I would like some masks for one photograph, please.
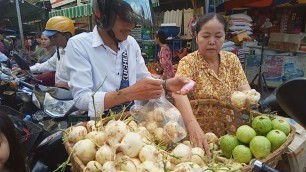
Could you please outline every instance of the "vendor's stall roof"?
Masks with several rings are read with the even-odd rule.
[[[19,3],[20,10],[22,22],[28,22],[36,20],[40,20],[43,18],[44,10],[45,9],[40,8],[25,1]],[[14,0],[12,4],[12,2],[7,0],[2,0],[4,1],[0,1],[0,19],[9,19],[10,21],[17,22],[17,18],[16,5]]]
[[[292,3],[296,1],[294,0],[230,0],[223,3],[222,6],[224,11],[231,10],[235,8],[248,7],[258,7],[256,8],[265,7],[278,6],[287,3]]]
[[[85,5],[71,7],[58,10],[56,10],[49,12],[49,16],[50,18],[54,16],[65,16],[69,18],[74,18],[79,17],[90,16],[92,15],[92,11],[91,4],[83,4]]]

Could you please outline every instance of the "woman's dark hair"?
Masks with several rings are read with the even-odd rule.
[[[223,24],[224,28],[224,30],[226,33],[227,23],[223,16],[217,13],[208,13],[200,17],[196,24],[196,33],[198,34],[200,31],[202,26],[208,22],[209,21],[215,18],[222,24]]]
[[[155,35],[156,38],[159,38],[159,41],[163,44],[167,43],[166,42],[167,37],[164,31],[158,31]]]
[[[20,139],[17,134],[17,132],[12,121],[10,120],[9,116],[1,111],[0,112],[0,137],[1,137],[5,136],[8,142],[10,150],[10,154],[8,159],[6,163],[4,164],[4,168],[12,172],[27,172],[26,167],[24,150],[21,144]]]

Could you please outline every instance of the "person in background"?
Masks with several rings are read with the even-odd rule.
[[[0,171],[3,172],[26,172],[27,170],[25,160],[25,156],[24,151],[20,142],[21,142],[19,136],[18,138],[17,132],[12,122],[8,116],[9,115],[2,113],[4,112],[0,112]]]
[[[75,30],[73,21],[69,18],[62,16],[54,16],[47,21],[46,25],[45,30],[43,34],[51,38],[51,42],[57,47],[56,53],[49,59],[43,63],[37,63],[30,67],[31,72],[35,73],[45,73],[36,77],[37,79],[43,81],[42,85],[51,86],[63,87],[68,89],[68,75],[64,66],[63,62],[66,57],[66,46],[69,39],[75,34]],[[15,68],[14,71],[20,71],[20,68]],[[55,79],[53,74],[55,71]],[[45,72],[50,72],[46,74]]]
[[[196,41],[198,46],[198,50],[185,56],[180,60],[176,74],[176,76],[182,76],[190,78],[195,81],[196,81],[197,85],[193,91],[187,96],[172,94],[177,108],[184,114],[183,117],[187,118],[185,124],[188,129],[191,130],[190,135],[196,140],[198,140],[197,145],[200,146],[204,144],[205,135],[194,115],[190,104],[189,99],[214,99],[228,101],[233,91],[242,91],[251,89],[249,85],[239,60],[237,56],[230,52],[220,51],[225,39],[226,20],[220,14],[212,13],[208,13],[199,19],[196,25]]]
[[[174,69],[172,63],[172,54],[171,50],[167,44],[166,45],[166,40],[167,36],[166,36],[165,32],[162,31],[158,31],[155,35],[155,42],[160,46],[160,50],[158,53],[159,62],[161,65],[163,69],[163,74],[162,78],[164,79],[173,78],[174,76]]]
[[[36,58],[37,60],[40,55],[43,48],[41,45],[41,32],[37,32],[35,35],[35,44],[36,44],[35,48],[34,55]]]
[[[4,54],[6,53],[4,41],[4,37],[1,33],[0,36],[0,52]]]
[[[51,41],[50,37],[47,36],[43,34],[41,36],[41,47],[44,49],[42,49],[37,61],[38,63],[42,63],[46,61],[52,57],[55,53],[56,52],[56,48],[51,42]]]

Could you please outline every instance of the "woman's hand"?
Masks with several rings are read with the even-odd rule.
[[[205,155],[208,155],[206,156],[211,157],[211,153],[209,147],[206,137],[205,133],[203,131],[199,125],[197,121],[191,121],[193,122],[189,122],[186,127],[189,133],[189,138],[191,142],[193,145],[194,146],[202,148],[205,150]]]
[[[184,77],[176,76],[176,77],[168,79],[166,83],[166,87],[167,91],[170,91],[176,93],[176,94],[185,95],[192,90],[196,83],[192,80],[188,78]]]

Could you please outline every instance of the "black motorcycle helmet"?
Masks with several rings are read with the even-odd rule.
[[[111,34],[113,25],[114,25],[116,18],[117,15],[122,19],[127,22],[134,23],[136,27],[136,24],[145,25],[152,25],[152,5],[151,0],[91,0],[92,7],[93,13],[95,16],[97,24],[97,26],[103,29],[109,30]]]

